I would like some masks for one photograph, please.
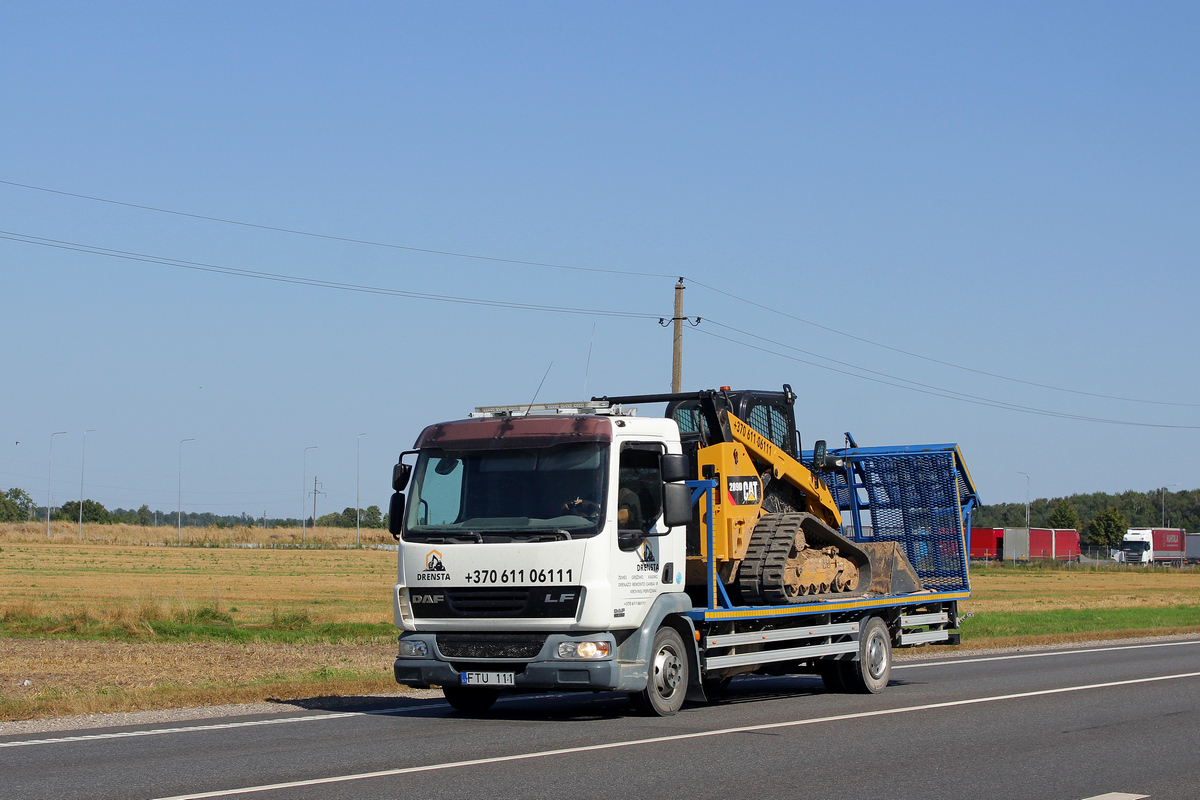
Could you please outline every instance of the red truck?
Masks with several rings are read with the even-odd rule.
[[[1153,563],[1181,565],[1185,559],[1185,551],[1186,531],[1179,529],[1155,528],[1129,528],[1122,541],[1118,559],[1127,564],[1140,564],[1145,565]]]

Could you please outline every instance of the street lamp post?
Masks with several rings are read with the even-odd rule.
[[[1028,473],[1022,472],[1016,473],[1023,475],[1027,478],[1026,507],[1026,528],[1030,528],[1030,502],[1029,498],[1030,494],[1030,477]]]
[[[360,480],[361,470],[360,465],[361,443],[361,438],[366,433],[360,433],[356,439],[356,546],[360,546],[361,515],[360,506]]]
[[[182,443],[196,440],[193,438],[180,440],[179,447],[179,458],[177,508],[177,543],[181,543],[181,486],[182,464]]]
[[[308,450],[314,449],[318,449],[318,446],[309,446],[304,449],[302,460],[303,467],[302,480],[301,511],[302,531],[302,542],[306,541],[306,530],[305,501],[307,490],[307,486],[306,459]]]
[[[1181,485],[1181,483],[1172,484],[1170,487],[1164,487],[1159,491],[1162,496],[1162,520],[1161,524],[1165,529],[1165,494],[1168,488],[1172,488]]]
[[[68,432],[56,432],[51,434],[48,464],[48,495],[46,517],[46,532],[47,538],[50,538],[50,520],[52,501],[52,490],[51,486],[52,466],[52,456],[53,438],[58,435],[64,435]]]
[[[95,432],[94,428],[84,431],[83,440],[83,447],[81,459],[81,479],[79,517],[79,530],[78,537],[81,542],[82,539],[82,524],[84,493],[84,473],[86,458],[86,435],[91,432]]]

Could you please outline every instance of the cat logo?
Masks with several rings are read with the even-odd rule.
[[[759,478],[755,476],[745,477],[740,476],[727,478],[727,493],[730,504],[739,506],[744,505],[756,505],[760,503],[761,497],[761,484]]]
[[[423,595],[417,594],[411,594],[411,602],[415,604],[438,604],[442,603],[444,599],[444,595],[440,594],[427,594]]]

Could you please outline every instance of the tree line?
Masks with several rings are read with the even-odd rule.
[[[1130,490],[1120,494],[1098,493],[1072,495],[1067,497],[1032,500],[1029,505],[1029,522],[1032,527],[1069,529],[1080,530],[1082,543],[1093,546],[1116,547],[1128,528],[1165,527],[1171,527],[1200,532],[1200,490],[1139,492]],[[1026,505],[1022,503],[1002,503],[993,505],[982,505],[972,512],[972,526],[986,528],[1025,527]]]
[[[300,527],[300,518],[274,518],[254,517],[246,513],[235,515],[220,515],[207,512],[184,512],[152,510],[145,504],[136,509],[117,508],[110,510],[97,501],[86,499],[82,501],[82,522],[97,524],[123,524],[143,526],[228,527]],[[46,519],[46,507],[37,505],[25,490],[12,488],[0,493],[0,522],[16,522]],[[315,520],[318,526],[356,528],[356,513],[354,508],[346,508],[343,512],[324,515]],[[51,509],[51,521],[76,522],[81,519],[81,503],[73,499]],[[362,528],[386,528],[387,517],[378,506],[373,505],[359,510]],[[314,522],[311,516],[303,522],[311,528]]]

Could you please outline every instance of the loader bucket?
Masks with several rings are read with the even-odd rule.
[[[923,588],[916,573],[898,542],[854,543],[869,555],[871,566],[871,581],[869,587],[870,593],[884,595],[910,593],[919,591]]]

